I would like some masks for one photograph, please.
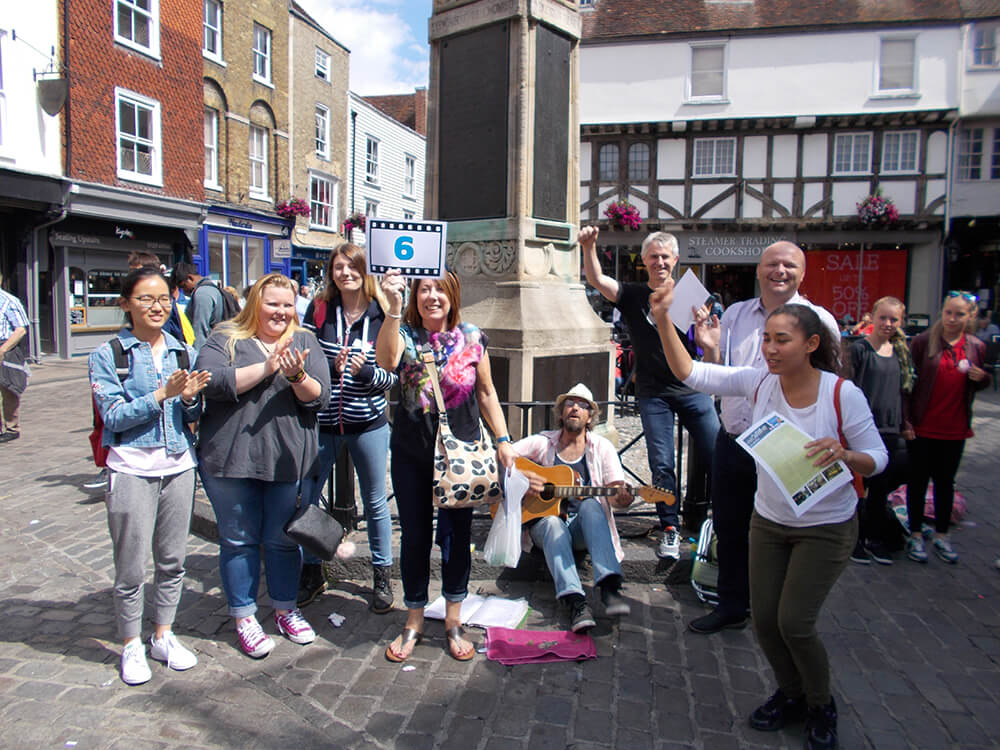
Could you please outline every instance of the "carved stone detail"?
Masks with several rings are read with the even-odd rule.
[[[461,276],[470,276],[480,274],[496,277],[515,273],[517,256],[515,243],[511,241],[491,241],[483,243],[470,242],[448,243],[446,258],[449,266]]]
[[[494,241],[486,243],[479,248],[485,273],[489,275],[508,275],[516,270],[516,249],[514,243],[510,241]]]

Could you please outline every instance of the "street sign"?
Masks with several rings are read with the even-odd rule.
[[[440,278],[444,276],[446,253],[447,223],[431,221],[410,221],[368,218],[366,224],[366,244],[368,260],[368,273],[383,274],[389,269],[398,268],[404,277],[417,278]]]

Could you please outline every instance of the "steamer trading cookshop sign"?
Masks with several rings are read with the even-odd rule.
[[[764,250],[770,245],[783,240],[794,241],[793,236],[782,234],[759,234],[755,233],[739,234],[723,234],[714,233],[702,235],[689,235],[686,242],[686,260],[702,260],[709,263],[732,263],[755,264]]]

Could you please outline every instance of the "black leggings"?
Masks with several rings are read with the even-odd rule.
[[[954,481],[964,449],[965,440],[943,440],[918,437],[908,444],[910,475],[907,490],[907,508],[911,534],[919,533],[923,524],[925,499],[928,481],[933,480],[935,527],[937,533],[944,534],[948,532],[954,497]]]
[[[859,534],[860,538],[885,543],[889,542],[893,531],[898,533],[899,525],[891,516],[887,509],[888,495],[908,480],[909,474],[907,447],[906,443],[898,433],[881,435],[889,456],[888,462],[884,471],[865,480],[868,491],[866,498],[861,501],[861,510],[859,514],[860,529]]]

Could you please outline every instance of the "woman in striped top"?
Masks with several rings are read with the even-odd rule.
[[[346,444],[358,475],[363,500],[373,567],[373,595],[370,609],[379,614],[390,611],[393,600],[389,572],[392,564],[390,515],[386,494],[386,471],[390,429],[387,421],[385,392],[396,383],[398,376],[377,366],[373,344],[384,321],[384,314],[377,300],[375,280],[367,276],[365,250],[346,242],[331,254],[327,267],[327,287],[309,304],[303,326],[315,332],[330,366],[332,388],[329,408],[318,415],[320,430],[318,460],[304,480],[303,496],[317,503],[337,455]],[[307,554],[303,568],[299,599],[300,606],[311,601],[326,588],[320,562]]]

